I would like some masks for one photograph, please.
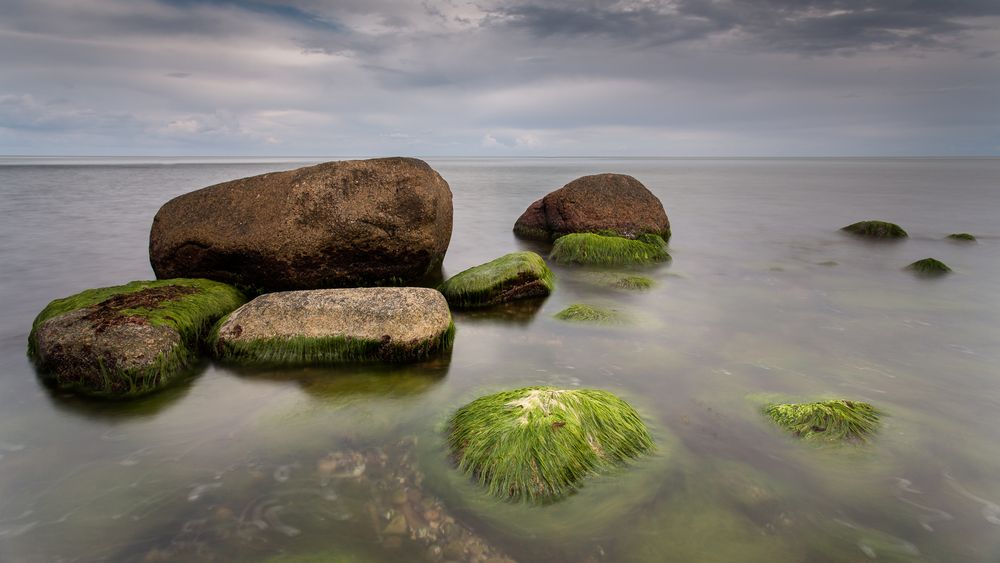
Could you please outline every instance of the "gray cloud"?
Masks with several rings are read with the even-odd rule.
[[[442,0],[417,3],[388,0],[258,0],[251,2],[212,0],[7,0],[0,30],[0,152],[80,152],[81,146],[100,152],[194,154],[389,154],[862,154],[995,153],[1000,151],[1000,56],[1000,6],[997,2],[729,0]]]

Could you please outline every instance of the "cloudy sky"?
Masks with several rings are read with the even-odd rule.
[[[1000,155],[1000,0],[253,0],[0,0],[0,154],[111,155],[677,155]]]

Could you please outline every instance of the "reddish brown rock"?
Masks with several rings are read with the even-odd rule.
[[[605,173],[578,178],[530,205],[515,223],[514,232],[522,237],[550,240],[569,233],[609,231],[632,238],[645,233],[653,233],[669,240],[670,232],[669,220],[659,199],[637,180],[629,175]]]
[[[292,289],[411,284],[438,273],[452,233],[452,195],[447,182],[424,161],[408,158],[379,159],[331,162],[289,171],[265,174],[218,184],[177,197],[164,205],[154,218],[150,236],[150,260],[158,278],[202,277],[267,291]]]

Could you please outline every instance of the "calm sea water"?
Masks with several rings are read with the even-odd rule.
[[[30,322],[48,301],[88,288],[152,277],[147,256],[148,229],[157,207],[176,195],[220,181],[307,164],[307,160],[5,159],[0,168],[0,561],[291,561],[297,555],[318,555],[317,561],[486,560],[503,556],[520,561],[1000,561],[1000,178],[1000,159],[673,160],[669,159],[429,159],[454,192],[455,229],[445,265],[447,275],[520,248],[547,249],[515,240],[511,225],[529,203],[578,176],[607,171],[633,174],[662,199],[673,226],[672,263],[646,271],[658,284],[646,293],[612,289],[612,271],[555,266],[559,288],[538,310],[516,307],[504,314],[456,314],[457,337],[452,357],[417,366],[240,371],[205,363],[187,382],[150,397],[126,403],[91,402],[52,392],[41,385],[24,354]],[[452,468],[442,445],[441,424],[452,410],[483,393],[534,384],[609,389],[634,403],[655,430],[658,452],[619,474],[588,481],[581,493],[556,504],[532,507],[491,501]],[[799,399],[842,397],[869,401],[888,414],[877,438],[869,447],[817,448],[794,441],[771,426],[758,411],[772,397]],[[626,327],[592,328],[561,324],[551,316],[574,301],[613,307],[632,319]],[[838,227],[869,217],[899,222],[912,236],[897,244],[870,244],[841,234]],[[917,279],[901,268],[924,257],[937,257],[956,271],[942,280]],[[942,239],[950,232],[972,232],[979,243],[962,245]],[[421,537],[399,534],[401,518]]]

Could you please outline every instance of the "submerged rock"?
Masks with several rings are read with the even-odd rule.
[[[613,310],[595,307],[590,305],[577,303],[569,306],[554,315],[554,318],[565,321],[601,324],[614,324],[622,322],[622,318],[620,314]]]
[[[971,234],[967,233],[954,233],[947,235],[946,239],[947,238],[954,241],[967,242],[976,242],[977,240],[975,236]]]
[[[241,362],[286,365],[370,361],[413,361],[422,360],[450,350],[453,341],[454,329],[449,308],[443,296],[434,289],[389,287],[311,290],[272,293],[260,296],[233,312],[220,322],[214,336],[213,348],[219,358]]]
[[[820,402],[806,403],[771,404],[764,408],[764,413],[780,426],[798,437],[813,441],[865,441],[876,432],[879,424],[880,413],[871,405],[863,402],[846,400],[829,400]]]
[[[629,276],[622,276],[615,281],[614,286],[621,289],[642,291],[650,289],[654,286],[654,281],[648,277],[642,276],[631,275]]]
[[[439,288],[451,306],[461,308],[473,308],[494,305],[524,298],[548,296],[554,287],[553,275],[541,257],[537,253],[524,251],[511,253],[487,263],[463,271],[444,282]]]
[[[447,183],[426,162],[409,158],[379,159],[331,162],[284,172],[271,173],[222,183],[177,197],[161,207],[154,219],[150,236],[150,260],[158,278],[184,276],[205,277],[266,291],[415,283],[439,270],[452,233],[452,195]]]
[[[605,266],[635,264],[646,264],[667,261],[671,258],[666,248],[666,243],[659,235],[649,234],[640,235],[637,240],[617,236],[591,233],[577,233],[563,236],[555,241],[550,257],[557,262],[587,265],[600,265]]]
[[[952,271],[947,265],[933,258],[926,258],[914,262],[907,266],[906,269],[923,276],[937,276],[945,274]]]
[[[856,235],[868,238],[879,239],[895,239],[908,237],[907,232],[898,225],[893,223],[876,220],[868,220],[855,223],[842,228],[841,230]]]
[[[652,437],[638,413],[626,402],[606,391],[591,389],[562,390],[548,387],[529,387],[482,397],[457,410],[448,422],[448,442],[460,470],[472,476],[494,496],[505,499],[523,499],[536,502],[555,500],[576,490],[584,477],[614,468],[653,449]]]
[[[233,287],[213,281],[196,279],[174,279],[154,281],[135,281],[125,285],[87,290],[78,294],[51,302],[35,319],[29,338],[28,354],[38,367],[40,376],[58,388],[99,396],[125,396],[142,394],[164,386],[196,358],[202,339],[217,320],[245,302],[245,297]]]
[[[607,231],[626,237],[634,237],[646,233],[656,234],[668,240],[670,236],[670,224],[661,202],[642,183],[628,175],[607,173],[581,177],[550,193],[534,203],[519,217],[514,226],[514,232],[522,237],[550,240],[569,233]]]

